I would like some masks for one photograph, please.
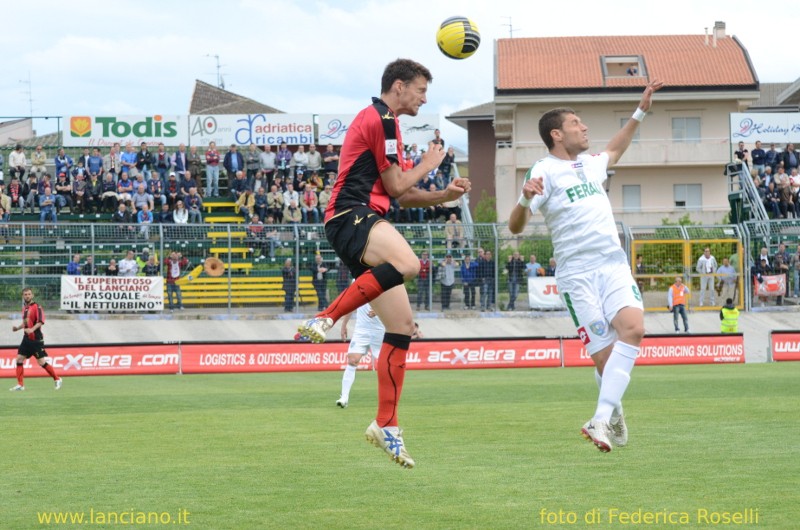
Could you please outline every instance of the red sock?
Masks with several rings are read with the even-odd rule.
[[[384,291],[370,270],[360,276],[351,284],[323,311],[316,316],[327,317],[333,319],[334,323],[344,316],[350,313],[359,307],[371,301],[384,292]]]
[[[377,372],[378,380],[378,411],[376,417],[377,424],[381,427],[398,427],[397,409],[402,390],[405,372],[406,358],[408,347],[396,346],[387,342],[387,337],[382,345],[378,362]]]
[[[59,379],[54,370],[52,366],[47,363],[41,367],[55,380]]]
[[[18,383],[18,385],[23,386],[24,386],[24,382],[23,384],[24,379],[23,374],[24,376],[24,365],[22,364],[17,364],[16,367],[16,375]]]

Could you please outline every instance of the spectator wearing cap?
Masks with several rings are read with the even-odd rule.
[[[69,206],[71,212],[73,208],[72,204],[72,185],[66,173],[60,173],[55,184],[56,198],[56,208],[59,213],[64,206]]]
[[[15,148],[9,156],[9,161],[10,177],[12,178],[16,175],[19,179],[23,178],[26,172],[27,162],[26,156],[22,144],[16,144]]]
[[[71,171],[74,164],[74,160],[70,156],[66,155],[64,149],[60,148],[57,153],[54,159],[55,167],[55,174],[58,175],[61,173],[69,174]]]

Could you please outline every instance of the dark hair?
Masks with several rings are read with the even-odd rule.
[[[416,62],[409,59],[398,59],[387,65],[384,71],[381,82],[381,93],[384,94],[389,92],[393,83],[397,80],[408,83],[421,76],[425,78],[428,82],[432,82],[432,76],[429,70],[424,66]]]
[[[548,111],[539,119],[539,133],[548,150],[554,148],[554,142],[550,133],[555,129],[561,129],[564,121],[564,114],[573,114],[575,113],[573,109],[566,107],[560,107]]]

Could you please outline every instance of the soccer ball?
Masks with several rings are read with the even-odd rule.
[[[446,19],[440,26],[437,32],[436,39],[439,49],[448,57],[454,59],[464,59],[469,57],[477,51],[480,43],[480,36],[479,31],[475,23],[465,17],[456,16]]]

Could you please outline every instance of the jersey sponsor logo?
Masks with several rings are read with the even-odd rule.
[[[588,345],[591,341],[589,335],[584,326],[580,327],[577,331],[578,332],[579,338],[584,345]]]
[[[594,195],[602,195],[602,191],[597,183],[593,182],[579,184],[567,189],[566,194],[570,203],[587,198]]]
[[[364,218],[357,215],[355,215],[354,224],[355,225],[356,225],[360,224],[363,220]]]
[[[637,301],[642,301],[642,298],[640,290],[639,290],[637,285],[632,285],[632,290]]]
[[[381,115],[381,119],[386,120],[392,120],[394,119],[394,115],[390,112],[392,111],[387,111],[387,113],[383,115]]]
[[[606,325],[604,321],[594,321],[589,326],[590,330],[596,335],[601,337],[605,335],[607,330]]]
[[[397,139],[386,139],[385,142],[385,151],[386,155],[398,155],[397,143]]]

